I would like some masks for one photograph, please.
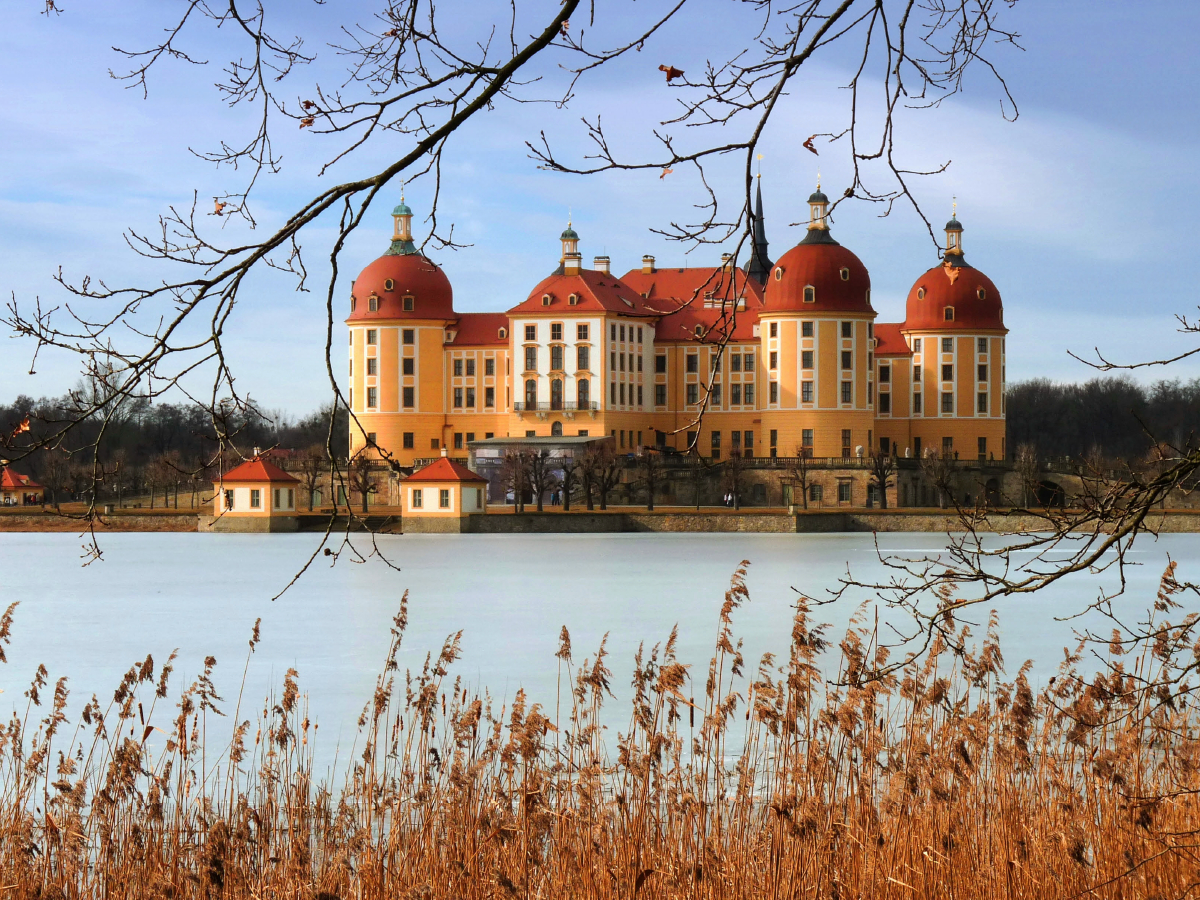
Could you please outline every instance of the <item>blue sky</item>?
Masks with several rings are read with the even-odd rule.
[[[916,192],[936,225],[945,219],[957,194],[967,258],[995,281],[1005,299],[1010,381],[1040,376],[1073,381],[1093,374],[1067,355],[1097,347],[1123,361],[1154,357],[1192,345],[1175,331],[1175,313],[1195,314],[1197,204],[1200,182],[1193,161],[1200,120],[1194,97],[1200,64],[1190,44],[1200,25],[1200,7],[1179,3],[1107,4],[1022,0],[1001,20],[1022,35],[1023,52],[1004,48],[996,56],[1022,111],[1015,124],[1001,118],[998,90],[983,77],[969,78],[965,92],[937,109],[905,114],[898,127],[897,144],[916,168],[952,161],[946,174],[920,181]],[[243,133],[249,119],[224,107],[211,86],[227,53],[211,36],[196,39],[195,49],[212,60],[206,70],[169,63],[153,78],[148,100],[107,77],[123,63],[110,47],[144,45],[166,21],[169,4],[127,1],[114,9],[67,1],[62,16],[39,16],[40,1],[9,4],[0,41],[0,79],[7,102],[0,151],[0,292],[21,302],[61,303],[65,299],[51,278],[61,265],[68,277],[101,276],[110,284],[155,282],[165,273],[127,250],[121,230],[153,231],[160,213],[199,194],[203,206],[238,183],[238,174],[203,163],[189,153]],[[719,259],[720,247],[685,251],[650,232],[689,215],[697,183],[686,171],[661,180],[653,173],[571,177],[538,171],[522,143],[543,129],[569,151],[581,148],[579,117],[601,114],[628,153],[644,149],[650,129],[675,109],[657,64],[698,72],[706,59],[745,45],[750,24],[731,0],[705,0],[667,36],[586,83],[569,107],[501,104],[458,134],[447,151],[440,217],[469,248],[433,254],[452,280],[459,310],[501,310],[518,302],[557,264],[557,236],[571,210],[585,257],[607,252],[621,273],[653,253],[662,265],[704,265]],[[263,273],[248,284],[226,340],[239,384],[264,406],[303,414],[325,401],[323,287],[331,230],[320,222],[303,238],[314,291],[299,294],[284,276]],[[848,171],[843,149],[825,148],[819,160],[798,146],[809,133],[838,130],[845,118],[846,60],[833,56],[810,67],[762,140],[765,209],[772,254],[777,257],[802,237],[803,204],[820,165],[828,192],[840,194]],[[881,220],[877,209],[862,205],[839,209],[834,234],[869,267],[880,321],[899,321],[908,287],[937,257],[916,215],[904,208]],[[266,228],[328,181],[371,173],[405,145],[384,140],[319,178],[330,140],[284,125],[278,135],[284,171],[265,180],[254,210]],[[297,77],[287,96],[305,96],[310,84],[336,82],[342,61],[317,39],[340,20],[368,17],[366,3],[290,4],[280,30],[305,32],[318,61]],[[47,352],[29,376],[30,344],[10,337],[0,357],[0,396],[59,394],[78,379],[76,360]],[[337,298],[347,297],[350,277],[386,248],[390,234],[390,194],[346,247]],[[602,32],[663,5],[644,1],[598,4]],[[492,0],[459,0],[449,25],[470,34],[493,10]],[[729,196],[740,188],[740,169],[732,163],[713,167],[714,185]],[[406,195],[419,217],[429,209],[430,187],[417,182]],[[1138,377],[1197,377],[1200,364],[1189,363]],[[556,5],[538,0],[529,24]],[[554,59],[538,72],[554,83]]]

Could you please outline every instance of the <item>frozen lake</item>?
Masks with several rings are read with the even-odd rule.
[[[375,558],[359,565],[344,558],[333,568],[324,556],[282,599],[271,601],[317,545],[319,535],[112,534],[101,537],[104,560],[82,567],[81,540],[77,535],[2,533],[0,546],[4,569],[2,606],[19,599],[7,665],[0,665],[0,709],[24,708],[24,693],[39,663],[46,663],[51,680],[69,675],[73,710],[94,693],[106,704],[125,670],[150,653],[159,665],[178,647],[171,699],[200,672],[206,654],[217,658],[216,684],[232,713],[255,619],[262,617],[262,641],[250,664],[246,695],[251,712],[289,667],[295,667],[320,729],[322,756],[353,739],[355,719],[368,699],[388,648],[390,623],[405,589],[410,590],[410,621],[400,665],[419,668],[427,651],[437,652],[448,634],[462,628],[462,658],[454,669],[472,687],[487,687],[498,704],[524,686],[531,700],[554,706],[557,643],[561,625],[569,628],[577,665],[608,635],[614,693],[627,697],[632,658],[639,642],[659,643],[679,624],[679,658],[694,667],[700,694],[724,591],[739,560],[748,559],[751,602],[736,614],[735,630],[746,641],[747,668],[752,674],[763,651],[787,654],[794,589],[819,597],[847,568],[866,577],[879,571],[871,535],[666,534],[382,536],[378,545],[399,572]],[[1001,608],[1003,648],[1010,675],[1029,657],[1043,680],[1059,662],[1064,645],[1074,645],[1070,625],[1053,620],[1094,598],[1099,580],[1079,578]],[[1196,579],[1200,543],[1193,534],[1140,539],[1131,558],[1129,605],[1143,610],[1150,602],[1169,555],[1180,562],[1181,576]],[[880,534],[882,549],[911,555],[935,555],[946,546],[944,534]],[[857,601],[845,600],[815,613],[837,639]]]

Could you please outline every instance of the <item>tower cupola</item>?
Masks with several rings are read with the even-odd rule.
[[[391,246],[385,255],[409,255],[416,254],[417,250],[412,239],[411,221],[413,214],[411,209],[404,201],[404,197],[402,192],[401,203],[394,208],[392,214],[394,221],[394,232]]]
[[[946,265],[956,267],[966,266],[962,246],[962,237],[963,227],[956,217],[956,200],[952,212],[952,217],[945,225],[946,242],[944,254]]]
[[[582,267],[582,257],[578,250],[579,236],[574,230],[569,219],[567,228],[563,231],[560,237],[562,245],[562,256],[560,262],[560,268],[563,274],[578,275]]]
[[[828,197],[821,191],[819,178],[818,177],[817,190],[807,199],[810,207],[810,222],[808,226],[809,231],[819,230],[828,232],[828,223],[827,219],[829,202]]]

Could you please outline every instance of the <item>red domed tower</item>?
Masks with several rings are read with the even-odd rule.
[[[350,450],[351,456],[370,443],[404,459],[413,456],[419,439],[423,448],[436,439],[440,447],[444,414],[444,373],[443,350],[449,327],[457,318],[453,308],[453,289],[443,270],[419,252],[412,241],[411,222],[413,212],[403,201],[393,210],[394,236],[388,251],[364,268],[351,287],[350,314],[346,321],[350,334],[350,383],[348,399],[359,424],[351,423]]]
[[[925,272],[910,288],[906,306],[906,320],[900,328],[912,353],[912,439],[917,454],[936,453],[962,459],[1003,459],[1006,453],[1004,396],[1005,378],[1005,334],[1002,299],[993,281],[965,261],[962,243],[963,227],[954,215],[945,227],[946,241],[943,263]]]
[[[780,456],[855,457],[860,447],[867,452],[873,441],[874,399],[872,339],[875,312],[870,303],[870,274],[857,256],[832,238],[828,224],[829,199],[819,188],[809,197],[810,221],[805,239],[775,262],[768,275],[760,320],[760,341],[768,380],[761,426],[769,435],[770,444]]]

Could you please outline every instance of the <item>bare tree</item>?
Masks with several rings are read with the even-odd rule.
[[[377,487],[371,473],[373,460],[361,452],[350,460],[347,473],[349,485],[351,492],[359,494],[361,501],[361,511],[365,516],[369,511],[369,499],[371,495],[377,492]]]
[[[873,448],[870,452],[870,483],[877,489],[880,500],[880,509],[888,509],[887,490],[895,484],[894,477],[896,470],[895,458],[891,454],[882,452]]]
[[[661,453],[655,448],[647,447],[637,456],[638,479],[637,486],[645,493],[646,507],[647,511],[654,511],[655,494],[664,480],[666,474]]]
[[[308,510],[312,513],[314,506],[314,498],[322,473],[329,469],[329,461],[325,449],[317,444],[307,448],[301,455],[299,461],[299,470],[301,484],[306,496]]]
[[[589,447],[583,458],[583,465],[588,478],[597,495],[600,510],[607,510],[608,495],[619,482],[622,469],[622,461],[613,450],[610,440]]]
[[[533,458],[533,452],[524,448],[509,448],[505,453],[501,468],[501,478],[505,489],[513,494],[515,511],[519,513],[524,513],[525,494],[531,490],[531,473]]]
[[[734,509],[740,509],[741,499],[745,477],[745,463],[739,450],[733,449],[729,458],[722,467],[722,484],[725,491],[730,497]]]
[[[70,464],[65,454],[57,450],[47,450],[43,452],[42,480],[45,486],[50,490],[51,500],[56,509],[60,509],[61,503],[61,496],[70,483]]]
[[[922,473],[935,492],[939,508],[946,508],[947,504],[955,501],[953,476],[955,471],[954,460],[947,454],[938,455],[932,448],[927,448],[919,462]]]
[[[559,486],[560,482],[553,468],[554,460],[544,451],[531,451],[529,462],[529,484],[534,496],[537,512],[543,512],[545,495],[553,491]]]
[[[799,489],[800,503],[804,509],[808,510],[808,503],[810,464],[810,449],[801,445],[797,445],[795,455],[790,461],[786,470],[792,484],[792,501],[795,506],[797,489]]]
[[[562,506],[564,512],[570,511],[572,494],[579,483],[582,471],[579,461],[572,455],[567,455],[560,458],[560,478],[562,494]]]
[[[1014,468],[1020,480],[1022,494],[1021,505],[1028,508],[1036,498],[1037,488],[1040,481],[1040,462],[1034,445],[1026,443],[1019,446],[1016,451]]]

